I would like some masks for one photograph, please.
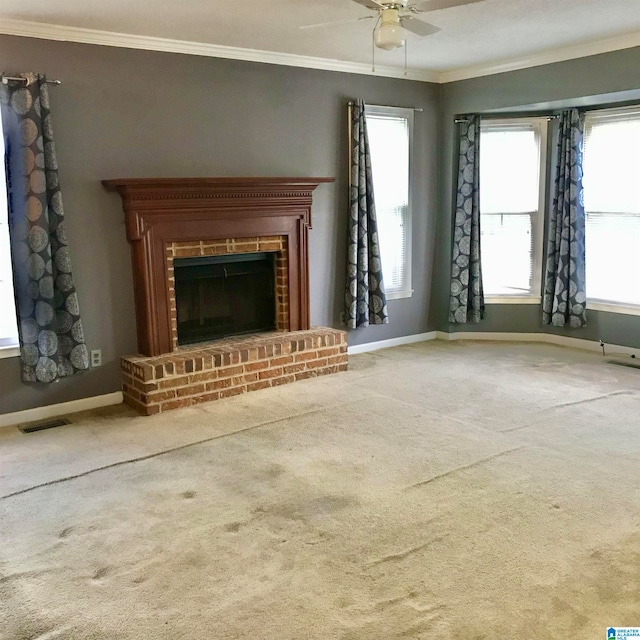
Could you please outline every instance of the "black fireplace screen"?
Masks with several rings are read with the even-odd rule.
[[[187,344],[225,337],[275,329],[275,287],[274,253],[248,253],[208,257],[178,258],[174,259],[175,289],[177,312],[178,344]]]

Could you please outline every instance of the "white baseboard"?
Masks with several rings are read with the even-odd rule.
[[[123,395],[121,391],[113,393],[97,396],[61,403],[5,414],[0,414],[0,427],[5,427],[7,426],[43,420],[77,412],[123,403]]]
[[[560,346],[568,347],[597,352],[601,352],[602,348],[599,341],[582,339],[547,333],[476,332],[455,332],[449,333],[441,331],[434,331],[426,333],[410,335],[392,339],[357,345],[348,348],[349,356],[397,346],[437,339],[447,341],[467,340],[476,341],[521,342],[552,344]],[[605,355],[640,355],[640,348],[636,348],[605,343]]]
[[[348,348],[348,354],[352,355],[403,345],[432,340],[436,339],[436,331],[425,333],[417,334],[379,341],[357,345]]]
[[[601,352],[602,348],[599,340],[590,340],[547,333],[519,333],[497,332],[454,332],[450,333],[437,331],[437,339],[448,341],[465,340],[511,342],[530,342],[550,344],[590,351]],[[636,348],[605,343],[605,354],[610,355],[640,355],[640,348]]]

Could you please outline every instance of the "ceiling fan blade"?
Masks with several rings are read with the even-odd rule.
[[[484,1],[485,0],[423,0],[423,1],[411,4],[405,8],[411,11],[417,13],[433,11],[471,4]]]
[[[364,16],[357,18],[345,20],[332,21],[299,26],[298,28],[302,30],[309,29],[319,28],[331,26],[336,26],[342,24],[347,24],[356,22],[361,21],[373,19],[376,16],[371,15],[367,16]]]
[[[372,10],[384,9],[385,7],[383,3],[376,0],[352,0],[360,5],[364,6]]]
[[[415,34],[422,37],[434,34],[440,31],[441,29],[434,25],[430,24],[412,16],[402,16],[400,20],[402,27]]]

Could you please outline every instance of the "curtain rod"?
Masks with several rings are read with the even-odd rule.
[[[0,76],[2,84],[6,84],[10,81],[18,81],[23,82],[27,86],[29,82],[28,78],[20,76],[11,76],[3,75]],[[47,80],[46,84],[59,85],[63,84],[61,80]]]
[[[425,110],[422,108],[402,107],[391,107],[389,108],[409,109],[414,111],[415,112],[422,112]],[[346,104],[351,107],[355,104],[353,101],[350,101]],[[390,106],[388,105],[383,105],[386,106]],[[369,106],[373,106],[375,105],[371,105]]]
[[[501,119],[505,120],[509,119],[528,118],[546,118],[550,120],[560,118],[559,114],[522,113],[523,114],[486,114],[480,117],[486,119]],[[454,124],[469,123],[468,119],[464,117],[458,117],[454,119]]]

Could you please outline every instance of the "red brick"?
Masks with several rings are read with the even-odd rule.
[[[298,363],[299,362],[304,362],[316,359],[318,357],[316,351],[311,351],[307,352],[296,353],[294,357],[294,362]]]
[[[281,357],[272,359],[270,362],[270,366],[276,367],[284,365],[293,363],[293,356],[283,356]]]
[[[295,373],[303,371],[305,368],[305,364],[303,363],[298,363],[300,364],[295,364],[284,366],[283,370],[285,374]]]
[[[259,377],[261,380],[273,378],[283,375],[283,370],[282,366],[277,368],[272,368],[265,370],[259,372]]]
[[[293,375],[284,375],[277,378],[273,379],[271,383],[274,387],[294,382],[295,380],[295,376]]]
[[[220,397],[220,392],[212,392],[210,393],[205,393],[197,396],[194,399],[196,403],[200,403],[218,400]]]
[[[248,363],[244,365],[244,369],[246,372],[250,372],[263,370],[269,367],[269,361],[261,361],[257,362]]]
[[[177,396],[180,398],[188,396],[196,395],[205,392],[205,384],[199,384],[177,389]]]
[[[328,362],[327,358],[322,358],[324,359],[318,359],[306,362],[306,368],[309,369],[321,368],[327,366]]]
[[[218,369],[218,373],[219,377],[229,377],[236,376],[243,373],[244,369],[242,365],[238,365],[240,366],[235,366]]]
[[[190,406],[192,403],[192,398],[182,398],[180,399],[171,401],[163,403],[159,405],[162,412],[179,408]]]
[[[220,391],[220,396],[219,394],[220,399],[237,395],[244,393],[245,389],[244,387],[234,387]]]
[[[312,377],[316,377],[319,373],[315,370],[309,370],[298,373],[295,374],[295,381],[307,379]]]
[[[188,384],[188,377],[184,376],[182,377],[173,378],[164,380],[158,383],[158,388],[163,389],[174,388]]]
[[[157,403],[176,398],[176,390],[170,390],[168,391],[161,391],[149,394],[143,395],[142,401],[146,403]]]
[[[217,371],[206,371],[208,372],[193,374],[188,376],[188,380],[189,384],[197,383],[202,382],[209,382],[217,377]]]
[[[319,358],[331,356],[338,355],[339,351],[339,348],[338,348],[334,346],[334,347],[319,349],[317,353]]]
[[[206,384],[206,391],[214,391],[231,387],[232,382],[230,378],[224,378],[217,380],[213,381]]]
[[[138,390],[144,392],[154,391],[159,389],[159,384],[152,382],[142,382],[138,380],[133,380],[133,387]]]
[[[201,255],[199,244],[198,246],[190,248],[184,247],[179,247],[174,250],[174,257],[192,257]]]
[[[262,380],[257,382],[251,383],[246,386],[247,391],[260,390],[271,386],[272,382],[271,380]]]

